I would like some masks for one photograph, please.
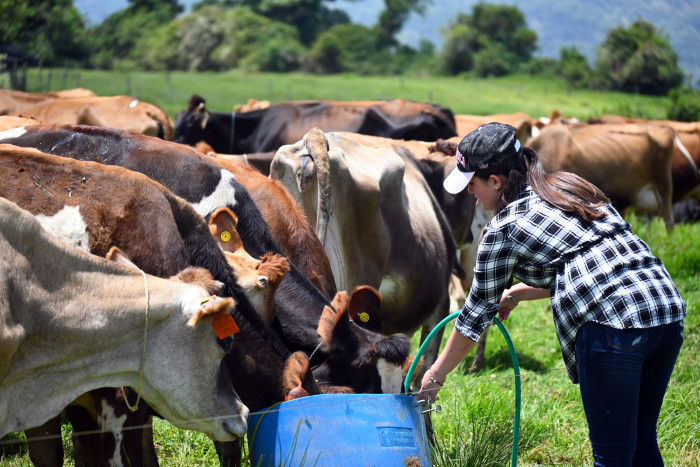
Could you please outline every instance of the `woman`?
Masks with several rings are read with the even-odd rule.
[[[485,209],[495,209],[496,215],[485,228],[480,242],[471,290],[444,350],[423,378],[420,392],[423,397],[435,399],[447,376],[471,351],[496,314],[503,320],[520,301],[550,297],[557,334],[570,380],[579,384],[596,466],[662,466],[663,462],[656,440],[656,426],[665,392],[683,340],[683,322],[686,306],[661,261],[652,255],[647,245],[633,233],[602,192],[590,183],[572,173],[545,174],[534,150],[520,146],[513,126],[490,122],[469,134],[459,144],[457,154],[458,166],[444,181],[445,190],[454,194],[468,187]],[[521,282],[509,289],[514,278]]]

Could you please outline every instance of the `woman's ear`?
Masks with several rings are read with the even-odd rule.
[[[488,182],[492,185],[494,189],[498,191],[502,190],[505,186],[505,182],[504,181],[500,176],[493,174],[489,176]]]

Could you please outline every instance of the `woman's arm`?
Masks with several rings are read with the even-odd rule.
[[[424,374],[421,385],[420,394],[422,398],[429,398],[433,400],[439,400],[437,394],[446,380],[446,376],[470,353],[475,346],[476,342],[464,336],[454,328],[446,345],[442,352],[429,370]]]
[[[523,283],[519,283],[508,289],[505,290],[500,300],[498,313],[500,321],[505,321],[508,317],[510,313],[517,305],[521,301],[534,300],[546,298],[550,298],[550,289],[536,288]]]

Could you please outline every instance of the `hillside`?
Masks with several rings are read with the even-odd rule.
[[[530,0],[526,2],[514,0],[501,0],[495,3],[515,5],[524,13],[529,27],[538,33],[540,47],[539,56],[558,58],[561,47],[574,45],[593,62],[595,58],[595,50],[605,39],[607,30],[620,25],[627,25],[639,18],[646,20],[664,32],[679,55],[680,65],[686,74],[692,74],[692,83],[700,79],[700,16],[697,0],[656,0],[649,2],[640,2],[636,0],[621,0],[614,2],[603,0],[591,0],[584,2],[576,0],[563,0],[556,2],[549,0]],[[414,14],[409,19],[399,38],[405,43],[415,45],[423,38],[430,40],[439,48],[443,39],[440,31],[459,10],[468,14],[479,0],[434,0],[423,17]],[[347,11],[354,22],[373,26],[384,5],[384,0],[336,0],[328,5]],[[110,2],[99,0],[75,0],[75,4],[91,24],[98,24],[108,15],[128,5],[127,0],[114,0]],[[188,11],[197,0],[179,0]]]

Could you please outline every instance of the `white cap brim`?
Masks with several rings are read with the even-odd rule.
[[[456,194],[464,190],[467,186],[471,180],[475,172],[463,172],[456,168],[448,175],[448,177],[444,180],[443,185],[446,191],[452,194]]]

